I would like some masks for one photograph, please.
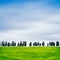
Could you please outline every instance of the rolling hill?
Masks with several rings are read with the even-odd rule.
[[[60,47],[0,47],[0,60],[60,60]]]

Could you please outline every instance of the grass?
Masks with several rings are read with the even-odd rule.
[[[60,60],[60,47],[0,47],[0,60]]]

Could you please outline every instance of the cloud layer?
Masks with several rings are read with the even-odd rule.
[[[59,12],[60,9],[57,9],[49,7],[45,5],[45,6],[41,4],[35,3],[25,3],[27,4],[22,5],[24,4],[10,5],[4,7],[0,7],[0,42],[2,40],[13,41],[11,40],[18,41],[22,40],[23,42],[23,40],[30,41],[40,41],[44,40],[51,41],[60,40],[60,10]]]

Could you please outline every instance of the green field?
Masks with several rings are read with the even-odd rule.
[[[60,47],[0,47],[0,60],[60,60]]]

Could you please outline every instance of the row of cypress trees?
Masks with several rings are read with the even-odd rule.
[[[3,40],[0,44],[2,46],[27,46],[27,42],[25,41],[21,42],[23,41],[21,41],[16,44],[16,42],[12,41],[11,43],[6,41],[4,42]],[[41,43],[37,42],[31,43],[33,42],[29,42],[29,46],[45,46],[45,42],[44,41]],[[55,41],[57,42],[51,42],[47,43],[47,46],[59,46],[60,42],[59,44],[59,41]]]
[[[57,42],[51,42],[47,43],[47,46],[59,46],[60,42],[59,44],[59,41],[55,41]],[[33,46],[45,46],[45,42],[43,41],[42,43],[36,42],[33,43]],[[30,42],[29,46],[32,46],[32,42]]]

